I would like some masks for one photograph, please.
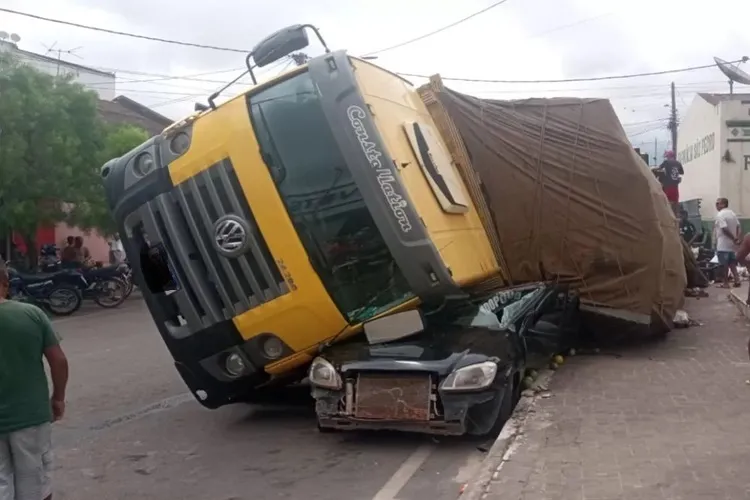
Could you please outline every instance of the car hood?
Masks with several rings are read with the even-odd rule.
[[[494,358],[502,365],[511,361],[513,357],[513,345],[510,338],[511,333],[479,327],[472,328],[450,328],[440,331],[424,331],[412,337],[382,344],[372,345],[363,340],[351,341],[329,347],[320,355],[328,360],[342,372],[355,371],[424,371],[445,375],[460,367]]]

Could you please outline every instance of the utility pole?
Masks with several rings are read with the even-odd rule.
[[[671,110],[669,122],[669,128],[671,132],[672,151],[677,155],[677,119],[676,98],[676,94],[675,85],[673,81],[671,84]]]

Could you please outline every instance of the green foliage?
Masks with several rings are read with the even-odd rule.
[[[138,128],[130,126],[114,127],[105,126],[98,116],[96,94],[73,82],[69,78],[51,76],[19,63],[6,55],[0,54],[0,231],[11,227],[31,243],[38,227],[66,221],[85,229],[98,228],[105,234],[115,232],[105,203],[99,170],[108,159],[119,156],[146,140],[147,134]],[[75,208],[67,214],[64,209],[71,204]]]
[[[117,230],[106,202],[104,191],[101,183],[100,168],[109,160],[123,155],[147,140],[149,136],[143,129],[130,125],[122,125],[118,126],[104,126],[101,146],[94,163],[94,171],[90,176],[95,181],[80,188],[80,200],[68,215],[70,223],[85,229],[97,229],[99,233],[108,236],[114,234]]]

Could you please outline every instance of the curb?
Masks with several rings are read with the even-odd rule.
[[[745,318],[750,320],[750,307],[746,304],[745,300],[736,294],[734,289],[728,293],[729,300],[735,304],[739,311]]]
[[[549,383],[554,373],[553,369],[540,372],[532,387],[524,393],[531,391],[533,395],[524,395],[517,404],[512,415],[499,434],[477,472],[459,496],[460,500],[482,500],[489,492],[491,482],[497,478],[500,470],[517,448],[516,441],[523,435],[526,428],[526,424],[541,393],[547,392]]]

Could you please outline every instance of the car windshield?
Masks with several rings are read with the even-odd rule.
[[[304,72],[249,96],[248,103],[253,125],[264,161],[270,172],[312,265],[335,303],[350,322],[364,321],[411,298],[412,294],[374,222],[354,181],[327,122],[315,87],[308,73]]]
[[[450,307],[446,310],[435,315],[430,320],[434,325],[444,321],[454,326],[467,327],[481,327],[499,330],[512,329],[527,309],[527,305],[536,300],[544,291],[545,287],[534,287],[505,290],[498,292],[488,299],[478,304],[474,302],[455,307]]]

